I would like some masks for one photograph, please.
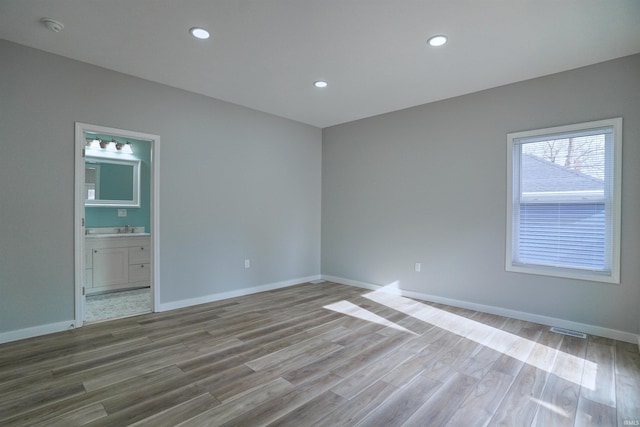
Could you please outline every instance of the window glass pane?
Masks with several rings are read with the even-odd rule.
[[[550,163],[558,167],[556,174],[549,168],[545,168],[544,172],[549,172],[551,176],[569,177],[568,172],[574,172],[578,178],[573,178],[563,186],[572,190],[573,184],[590,187],[594,185],[583,178],[590,177],[602,182],[605,171],[605,132],[594,135],[573,137],[562,139],[555,139],[529,143],[525,142],[522,149],[523,158],[528,159],[531,164],[535,161]],[[531,184],[539,184],[538,180],[543,179],[549,181],[553,178],[539,176],[532,176]],[[532,173],[537,165],[529,164]],[[555,188],[560,184],[555,183],[550,187]],[[538,166],[539,170],[544,166]]]
[[[515,248],[513,261],[520,264],[584,269],[605,272],[610,271],[611,259],[607,247],[611,237],[610,216],[611,192],[607,190],[610,185],[607,181],[609,168],[606,144],[612,142],[610,129],[600,129],[596,132],[589,130],[560,134],[522,138],[515,141],[514,149],[518,157],[514,178],[519,180],[513,185],[517,190],[514,201]]]
[[[520,211],[520,239],[518,261],[522,263],[577,268],[585,268],[595,270],[603,270],[607,268],[605,254],[605,208],[604,203],[594,204],[554,203],[556,204],[521,204]]]

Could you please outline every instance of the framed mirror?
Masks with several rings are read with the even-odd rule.
[[[85,206],[94,207],[140,207],[140,160],[116,159],[93,156],[87,154],[85,161],[85,186],[84,190]]]

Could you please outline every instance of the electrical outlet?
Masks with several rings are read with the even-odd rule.
[[[415,263],[415,272],[420,272],[421,270],[421,264],[419,263]]]
[[[245,259],[244,261],[244,265],[245,269],[251,268],[250,267],[250,261],[249,259]]]
[[[118,217],[126,217],[127,215],[127,210],[125,209],[118,209]]]

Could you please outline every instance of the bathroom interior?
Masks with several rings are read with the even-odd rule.
[[[99,322],[151,312],[151,266],[152,262],[151,245],[151,202],[151,142],[103,134],[86,132],[84,204],[85,218],[85,268],[84,273],[85,299],[84,323]]]

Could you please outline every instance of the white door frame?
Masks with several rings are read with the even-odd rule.
[[[75,163],[74,214],[75,290],[75,327],[81,327],[84,322],[85,296],[83,292],[85,267],[85,228],[84,221],[85,217],[84,202],[85,162],[84,153],[86,144],[85,133],[91,132],[119,137],[149,141],[151,145],[150,208],[151,258],[152,262],[151,283],[152,311],[158,311],[160,298],[160,288],[159,267],[160,263],[159,236],[160,225],[159,220],[159,184],[160,136],[151,134],[77,122],[75,122]]]

